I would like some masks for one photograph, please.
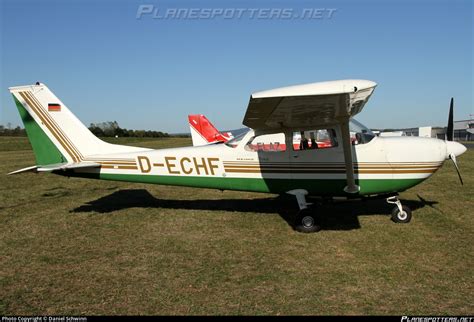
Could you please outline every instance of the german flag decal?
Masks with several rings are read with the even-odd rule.
[[[49,103],[48,106],[48,111],[51,112],[60,112],[61,110],[61,105],[56,103]]]

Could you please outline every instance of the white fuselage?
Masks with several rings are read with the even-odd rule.
[[[162,184],[183,185],[223,189],[256,191],[281,193],[292,189],[305,188],[312,195],[344,195],[343,188],[346,176],[343,150],[341,144],[331,148],[297,151],[291,148],[280,151],[257,151],[248,148],[247,144],[255,135],[254,131],[249,131],[235,148],[224,144],[216,144],[204,146],[142,151],[142,152],[115,155],[111,164],[100,168],[100,179],[125,180]],[[411,137],[377,137],[365,144],[353,145],[353,159],[356,179],[361,187],[360,195],[379,194],[402,191],[422,181],[432,175],[443,163],[449,153],[446,142],[438,139]],[[286,135],[288,147],[292,147],[293,136],[290,132]],[[77,170],[77,172],[87,172],[91,170]],[[100,156],[94,156],[98,159],[105,159]]]

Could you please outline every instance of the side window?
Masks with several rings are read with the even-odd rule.
[[[282,152],[286,150],[285,137],[284,133],[278,133],[272,134],[259,135],[252,138],[250,140],[245,147],[246,150],[256,152],[260,151],[267,152]]]
[[[307,150],[324,149],[336,147],[338,146],[338,143],[336,135],[336,131],[333,129],[319,129],[315,130],[309,130],[305,131],[293,132],[293,150],[296,151]]]

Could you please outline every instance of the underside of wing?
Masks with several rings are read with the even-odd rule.
[[[251,94],[249,103],[243,124],[253,129],[266,130],[285,128],[309,128],[338,123],[355,115],[361,111],[373,92],[377,84],[371,81],[363,80],[340,80],[334,81],[306,84],[280,88]]]

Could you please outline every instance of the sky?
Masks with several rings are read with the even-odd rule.
[[[93,122],[116,121],[124,128],[166,131],[170,133],[188,132],[187,114],[203,113],[220,129],[241,128],[250,93],[273,88],[322,81],[342,79],[367,79],[379,83],[369,102],[357,119],[371,128],[393,128],[446,125],[450,98],[455,97],[455,120],[466,119],[473,113],[473,6],[471,1],[450,0],[378,1],[293,1],[271,0],[250,1],[242,0],[214,1],[154,0],[0,0],[1,55],[0,84],[1,93],[0,124],[22,124],[7,87],[43,82],[87,125]],[[164,14],[178,9],[196,9],[201,18],[185,17],[163,19]],[[266,10],[290,10],[292,15],[284,19],[276,14],[271,18]],[[235,16],[226,19],[219,15],[219,9],[233,9]],[[313,18],[292,18],[310,10],[318,10]],[[143,13],[137,17],[140,8],[159,9],[158,14]],[[207,18],[202,9],[214,10],[215,18]],[[246,9],[238,18],[235,9]]]

